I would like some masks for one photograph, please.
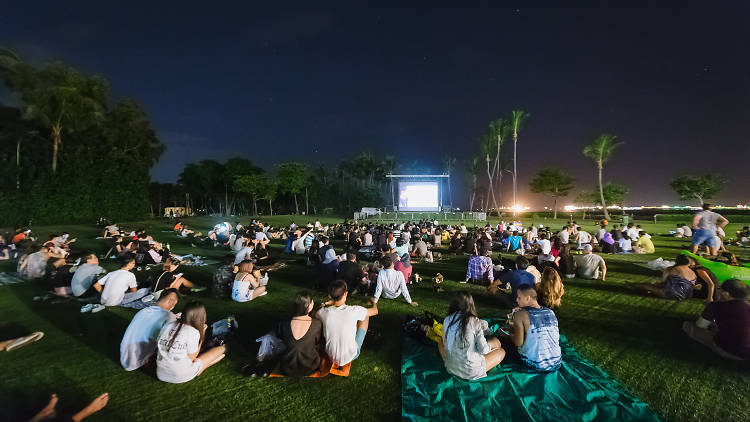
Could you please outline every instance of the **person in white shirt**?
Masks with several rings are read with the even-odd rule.
[[[578,250],[583,249],[584,244],[590,244],[590,243],[592,239],[591,235],[587,232],[582,230],[578,232],[576,236],[576,240],[578,243]]]
[[[627,227],[628,227],[626,233],[628,238],[633,241],[637,242],[639,235],[639,228],[635,227],[633,223],[629,223]]]
[[[573,228],[569,226],[565,226],[558,234],[558,236],[562,244],[565,245],[569,244],[570,236],[572,229]]]
[[[331,298],[314,316],[322,322],[327,354],[332,360],[335,365],[343,366],[358,358],[368,329],[370,317],[378,314],[377,304],[373,302],[370,308],[346,305],[346,300],[348,295],[346,282],[342,280],[336,280],[330,283],[328,290]]]
[[[146,364],[154,355],[157,349],[157,343],[161,330],[165,324],[175,321],[177,317],[171,312],[178,301],[178,294],[176,289],[170,288],[163,291],[156,305],[145,308],[136,313],[125,332],[120,347],[120,363],[126,371],[131,371],[139,368]]]
[[[263,243],[263,245],[267,245],[270,241],[265,232],[261,231],[256,231],[255,235],[255,239],[256,243]]]
[[[601,281],[605,281],[606,277],[607,269],[604,259],[599,255],[593,253],[593,249],[591,245],[585,245],[583,254],[576,257],[576,262],[577,276],[584,279],[598,279],[601,274]]]
[[[373,239],[372,234],[368,231],[367,231],[364,236],[364,246],[373,246]]]
[[[159,380],[171,383],[182,383],[187,382],[199,375],[207,368],[224,358],[226,349],[223,345],[212,348],[200,354],[204,339],[207,327],[206,320],[206,312],[204,306],[198,302],[191,302],[185,306],[181,317],[176,321],[165,324],[160,332],[157,344],[157,366],[156,375]]]
[[[461,291],[456,294],[452,300],[448,311],[449,315],[443,322],[443,334],[438,343],[438,349],[444,361],[447,372],[467,380],[474,380],[486,377],[488,371],[499,365],[506,355],[499,339],[491,335],[487,321],[478,318],[476,308],[472,297],[467,291]]]
[[[91,290],[94,280],[96,276],[105,272],[105,271],[99,264],[98,258],[95,254],[91,253],[85,256],[85,263],[79,266],[74,273],[71,283],[71,290],[75,297],[80,297],[89,292],[93,293]]]
[[[386,255],[381,260],[381,264],[383,265],[383,269],[379,271],[377,281],[376,289],[373,302],[377,303],[382,293],[385,298],[392,299],[397,298],[403,294],[405,301],[415,307],[419,304],[411,300],[403,273],[394,269],[394,263],[391,255]]]
[[[131,255],[123,259],[123,264],[120,269],[112,272],[99,279],[93,286],[101,295],[100,304],[106,306],[125,306],[142,298],[148,294],[149,290],[148,288],[137,289],[136,277],[131,271],[135,266],[135,258]]]

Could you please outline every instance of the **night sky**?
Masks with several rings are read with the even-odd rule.
[[[509,6],[455,7],[469,2],[396,2],[345,2],[318,8],[310,2],[219,7],[224,2],[119,2],[5,1],[0,14],[0,43],[16,49],[25,59],[37,64],[55,58],[109,79],[114,98],[133,97],[143,104],[167,149],[153,172],[154,180],[174,182],[187,162],[208,158],[221,160],[234,155],[245,156],[266,169],[282,159],[334,164],[363,150],[394,155],[403,162],[421,160],[439,170],[439,159],[448,153],[458,157],[460,169],[478,147],[477,139],[490,120],[520,107],[532,115],[519,139],[519,203],[542,206],[546,199],[528,193],[528,180],[544,164],[559,164],[576,175],[580,188],[594,187],[595,169],[580,152],[599,132],[611,132],[625,142],[605,169],[605,178],[630,186],[630,204],[677,203],[677,198],[666,183],[676,173],[718,171],[731,181],[717,201],[734,204],[750,200],[750,2],[685,2],[650,2],[660,7],[622,7],[623,1],[604,6],[535,9],[525,7],[529,2],[503,3]],[[457,187],[457,203],[467,196]],[[0,101],[13,103],[4,90]]]

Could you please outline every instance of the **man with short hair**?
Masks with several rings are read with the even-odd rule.
[[[598,279],[601,273],[601,280],[605,281],[607,269],[604,259],[599,255],[593,254],[593,250],[592,245],[588,244],[583,246],[583,255],[576,256],[576,262],[577,276],[586,279]]]
[[[403,273],[394,269],[394,260],[390,255],[386,255],[381,262],[383,269],[379,271],[377,281],[376,289],[373,302],[377,303],[382,293],[386,299],[396,299],[403,294],[405,301],[415,307],[419,304],[412,300],[409,293]]]
[[[358,358],[368,329],[370,317],[378,314],[377,304],[373,301],[370,308],[359,306],[350,306],[345,303],[348,296],[346,281],[336,280],[329,285],[328,291],[331,298],[314,316],[322,321],[324,337],[326,342],[326,352],[335,365],[343,366]]]
[[[700,246],[704,244],[709,247],[711,256],[716,256],[721,245],[720,239],[717,235],[718,229],[726,226],[730,222],[719,214],[712,211],[710,204],[705,203],[702,207],[702,211],[696,213],[693,219],[693,228],[692,251],[695,254]]]
[[[689,337],[707,346],[713,351],[722,357],[734,360],[750,360],[750,305],[748,299],[750,292],[748,288],[742,281],[734,279],[727,279],[718,289],[718,301],[708,303],[701,316],[696,322],[686,321],[683,325],[683,329]]]
[[[356,253],[352,251],[346,252],[346,261],[341,262],[338,268],[338,276],[347,283],[347,290],[353,292],[357,290],[361,293],[366,290],[367,280],[365,273],[362,268],[357,262]]]
[[[78,297],[90,295],[86,293],[94,294],[96,292],[91,289],[96,276],[105,272],[105,271],[100,265],[97,257],[94,253],[90,253],[85,256],[85,264],[79,265],[74,274],[71,283],[71,289],[74,296]]]
[[[558,321],[553,311],[540,305],[537,300],[537,293],[533,286],[524,285],[518,288],[517,301],[521,309],[513,313],[512,321],[511,340],[518,349],[519,354],[525,365],[539,372],[550,372],[559,369],[562,362],[559,341],[559,332]]]
[[[515,300],[518,289],[522,286],[534,286],[536,280],[534,274],[528,272],[529,262],[524,256],[518,256],[515,261],[516,269],[505,273],[500,281],[493,282],[488,289],[492,292],[498,290],[500,283],[509,283],[512,289],[512,296]]]
[[[136,313],[125,332],[120,347],[120,363],[127,372],[140,368],[150,360],[157,350],[157,343],[161,329],[165,325],[178,319],[171,311],[178,302],[178,293],[176,289],[169,288],[164,290],[155,305],[143,309]]]
[[[101,295],[100,303],[104,306],[126,306],[142,298],[148,294],[148,288],[137,289],[136,277],[131,271],[135,266],[135,257],[131,255],[123,258],[121,269],[109,273],[97,281],[93,286]]]
[[[432,252],[428,250],[428,247],[425,241],[420,237],[415,244],[411,255],[421,258],[426,258],[427,262],[432,262],[433,260]]]
[[[560,240],[562,245],[568,245],[570,240],[570,235],[572,231],[572,227],[570,225],[563,227],[563,228],[558,234],[558,236]]]

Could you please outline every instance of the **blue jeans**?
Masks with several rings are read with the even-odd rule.
[[[356,342],[358,347],[357,348],[357,353],[353,359],[351,360],[354,360],[358,358],[366,335],[366,331],[361,328],[357,328],[357,331],[355,337]]]

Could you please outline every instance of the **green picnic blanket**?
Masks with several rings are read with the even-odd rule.
[[[526,368],[520,363],[503,363],[489,372],[487,377],[477,381],[466,381],[448,374],[435,344],[426,345],[409,337],[404,338],[401,369],[402,383],[402,416],[404,420],[417,421],[582,421],[659,421],[658,417],[641,401],[627,392],[620,384],[599,368],[581,357],[567,341],[565,337],[561,336],[563,364],[558,371],[546,374],[537,373]]]

